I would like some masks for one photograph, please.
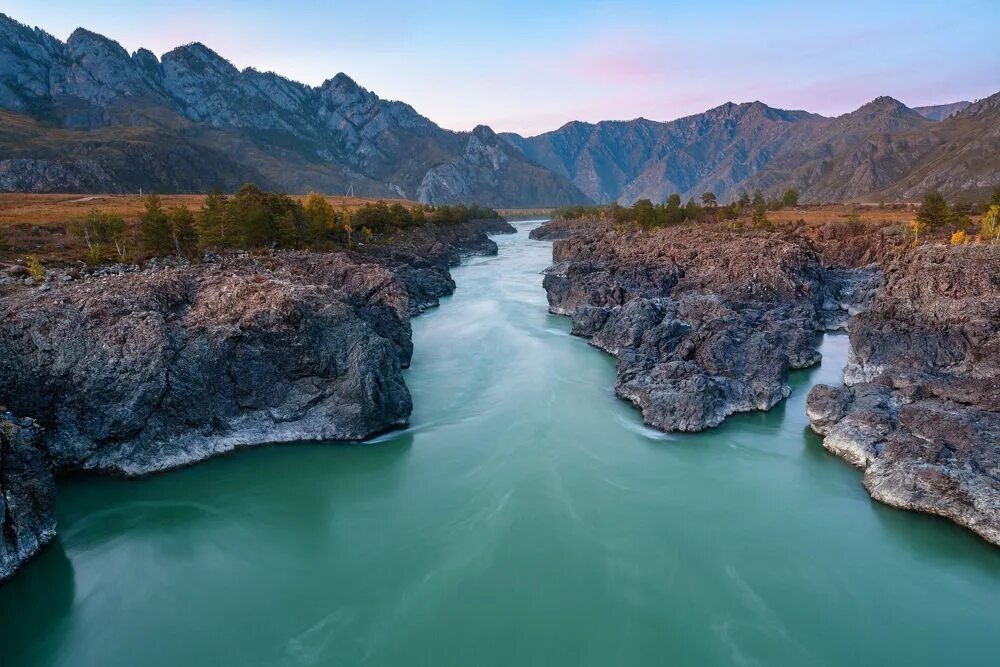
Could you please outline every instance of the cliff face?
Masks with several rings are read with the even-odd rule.
[[[39,429],[33,420],[18,418],[5,411],[0,417],[0,581],[10,576],[18,566],[36,553],[55,537],[55,489],[51,467],[35,442]]]
[[[808,413],[814,430],[823,435],[825,448],[864,470],[864,485],[874,499],[897,507],[941,515],[967,527],[993,543],[1000,544],[1000,351],[1000,247],[985,245],[951,247],[924,246],[886,265],[886,283],[871,309],[855,317],[850,324],[851,355],[842,387],[816,386],[808,397]]]
[[[638,405],[646,422],[662,430],[694,431],[719,425],[730,413],[768,409],[788,395],[787,371],[816,363],[815,333],[844,323],[847,301],[868,294],[857,283],[878,281],[876,272],[849,275],[825,270],[818,257],[805,243],[762,232],[730,233],[716,228],[676,227],[646,232],[591,225],[588,229],[554,241],[554,263],[543,280],[552,312],[572,316],[574,333],[591,339],[592,344],[618,357],[616,393]]]
[[[469,202],[468,195],[493,205],[543,205],[587,201],[571,184],[530,162],[504,142],[502,147],[509,159],[501,166],[473,159],[475,169],[439,170],[440,165],[468,163],[475,134],[446,131],[401,102],[383,100],[341,73],[316,88],[252,69],[240,71],[204,44],[179,46],[159,59],[144,48],[130,55],[115,41],[80,28],[64,43],[0,14],[0,108],[7,110],[2,122],[31,128],[31,136],[0,132],[0,188],[39,191],[183,191],[202,191],[252,180],[269,189],[343,191],[353,184],[360,195],[414,198],[420,195],[425,203]],[[435,169],[433,189],[417,190]]]
[[[8,288],[0,300],[0,398],[15,414],[30,415],[45,429],[33,438],[19,437],[23,422],[7,418],[15,426],[4,431],[0,454],[0,578],[8,575],[54,535],[52,472],[90,471],[139,476],[194,462],[243,446],[301,440],[358,440],[407,423],[412,400],[401,375],[413,352],[409,317],[433,306],[456,287],[447,270],[466,254],[496,254],[497,246],[485,233],[515,231],[503,221],[496,220],[420,228],[400,235],[392,245],[371,245],[352,252],[326,253],[286,252],[257,256],[227,257],[197,265],[170,266],[84,279],[62,285]]]

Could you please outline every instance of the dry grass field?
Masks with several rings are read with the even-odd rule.
[[[93,210],[115,213],[133,222],[144,207],[144,197],[132,195],[29,194],[0,192],[0,261],[22,259],[27,255],[37,255],[45,262],[65,262],[77,260],[84,252],[84,242],[68,232],[68,223],[85,217]],[[201,207],[206,195],[187,194],[183,195],[161,195],[162,204],[167,208],[182,206],[194,211]],[[327,196],[327,200],[338,210],[353,211],[376,200],[355,197]],[[392,203],[398,202],[408,207],[418,206],[416,202],[404,200],[383,200]],[[305,195],[292,195],[299,200],[304,199]]]

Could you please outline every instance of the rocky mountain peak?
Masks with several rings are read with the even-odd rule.
[[[193,75],[213,75],[231,78],[239,76],[239,70],[230,62],[213,50],[199,42],[193,42],[176,48],[163,55],[162,63],[165,68],[169,67],[173,69],[182,68],[187,70]]]
[[[118,42],[79,26],[71,34],[66,43],[67,50],[71,55],[82,52],[92,51],[98,51],[106,55],[111,55],[117,58],[129,58],[128,53]]]
[[[472,135],[484,143],[496,144],[499,140],[498,135],[487,125],[479,124],[472,131]]]
[[[957,116],[969,117],[985,113],[1000,111],[1000,91],[988,97],[982,99],[972,104],[967,108],[955,115]]]

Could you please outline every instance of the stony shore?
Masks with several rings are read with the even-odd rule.
[[[863,484],[873,498],[892,506],[944,516],[1000,546],[1000,246],[982,244],[971,246],[924,246],[885,264],[885,286],[870,309],[852,319],[849,329],[851,348],[843,386],[815,386],[808,397],[808,413],[813,429],[824,436],[825,448],[864,470]]]
[[[45,496],[53,473],[89,471],[129,476],[147,474],[189,464],[244,446],[302,440],[360,440],[407,423],[412,403],[401,373],[412,355],[410,319],[455,289],[448,269],[469,254],[496,254],[497,248],[487,233],[513,233],[515,229],[503,221],[480,221],[456,225],[424,227],[397,235],[391,242],[331,253],[289,252],[219,257],[197,265],[177,264],[48,283],[34,287],[8,287],[0,299],[0,402],[14,415],[43,427],[39,434],[4,436],[0,473],[4,494],[0,579],[50,538],[51,503],[30,503],[38,512],[26,511],[21,498]],[[17,491],[18,478],[29,491]]]

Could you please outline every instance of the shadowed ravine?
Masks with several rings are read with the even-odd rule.
[[[442,306],[413,320],[415,353],[405,377],[414,399],[412,427],[363,446],[284,445],[246,451],[178,471],[142,480],[64,479],[58,499],[59,540],[0,590],[0,665],[436,665],[843,664],[986,664],[995,654],[996,619],[1000,616],[1000,550],[945,520],[882,507],[867,497],[856,470],[826,452],[808,428],[804,405],[809,385],[838,382],[847,354],[846,336],[828,336],[822,341],[823,366],[793,374],[791,397],[767,413],[737,415],[716,429],[689,435],[662,435],[643,426],[635,408],[613,396],[614,359],[569,336],[570,320],[548,314],[539,272],[550,263],[551,243],[527,240],[528,223],[514,236],[498,236],[499,257],[474,259],[453,272],[459,288]]]

